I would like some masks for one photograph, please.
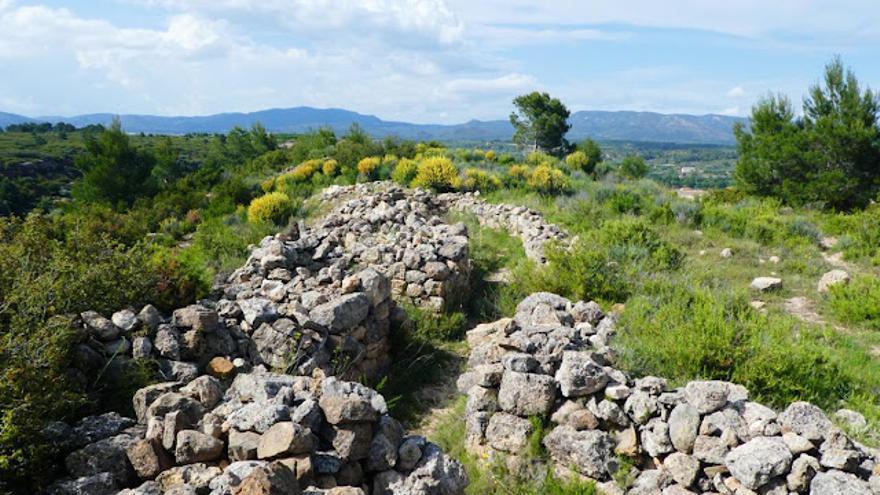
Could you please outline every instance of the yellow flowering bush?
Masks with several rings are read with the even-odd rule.
[[[527,165],[517,164],[510,167],[507,172],[508,178],[512,183],[517,184],[526,182],[529,178],[531,174],[531,171]]]
[[[392,172],[391,179],[395,182],[405,186],[409,186],[415,178],[418,172],[419,165],[415,160],[404,158],[397,163]]]
[[[270,221],[276,223],[282,223],[290,214],[292,209],[292,205],[289,198],[286,194],[279,192],[271,192],[252,200],[248,208],[248,217],[249,221],[257,223]]]
[[[526,163],[530,165],[537,166],[544,165],[551,166],[556,163],[557,159],[552,156],[542,152],[537,151],[533,151],[527,155],[526,159]]]
[[[528,187],[533,190],[540,193],[545,194],[559,193],[568,190],[571,186],[570,179],[560,170],[547,165],[540,165],[533,170],[527,181]]]
[[[475,168],[470,168],[465,170],[463,174],[464,178],[461,182],[461,189],[469,191],[475,191],[488,192],[496,190],[500,188],[502,184],[498,176],[483,170]]]
[[[452,161],[444,157],[431,157],[423,159],[419,164],[417,174],[412,183],[413,187],[429,188],[439,192],[447,192],[456,189],[459,183],[458,172]]]
[[[568,166],[573,170],[582,170],[586,171],[589,164],[589,159],[586,154],[582,151],[576,151],[566,156],[565,161]]]
[[[380,159],[377,157],[367,157],[360,160],[357,165],[357,169],[360,174],[370,179],[380,164]]]
[[[283,183],[290,182],[304,182],[310,179],[314,173],[321,169],[323,164],[323,161],[319,159],[312,159],[304,162],[297,166],[291,171],[279,176],[275,185],[277,186],[279,182]]]
[[[332,177],[337,173],[338,169],[338,162],[334,159],[329,159],[323,162],[322,168],[322,172],[325,176]]]
[[[488,161],[495,161],[497,157],[497,153],[493,150],[489,150],[485,152],[485,159]]]

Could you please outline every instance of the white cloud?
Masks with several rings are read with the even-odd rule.
[[[532,76],[514,73],[488,79],[470,78],[454,79],[445,84],[445,88],[449,91],[455,92],[472,93],[499,92],[497,91],[512,92],[517,92],[535,89],[538,84],[537,80]]]
[[[742,86],[736,86],[727,91],[726,96],[729,98],[742,98],[746,93]]]

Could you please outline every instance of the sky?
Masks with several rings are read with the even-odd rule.
[[[839,54],[865,84],[880,90],[880,2],[874,0],[163,0],[0,0],[0,111],[36,116],[105,112],[168,115],[195,115],[299,106],[343,108],[394,120],[422,123],[445,123],[507,118],[514,96],[539,89],[561,99],[572,110],[631,110],[673,113],[747,115],[757,99],[771,92],[788,94],[797,103],[831,58]]]

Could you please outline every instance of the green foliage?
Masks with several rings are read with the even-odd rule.
[[[461,181],[460,188],[466,191],[480,191],[484,193],[490,192],[499,189],[502,185],[501,181],[497,175],[477,168],[468,168],[463,173],[464,177]]]
[[[871,275],[859,275],[846,284],[838,284],[830,287],[830,307],[837,318],[844,322],[858,324],[866,324],[873,328],[880,328],[880,279]]]
[[[544,164],[534,168],[529,175],[527,180],[527,184],[530,189],[541,194],[557,194],[569,191],[571,188],[571,181],[560,169]]]
[[[618,343],[623,350],[620,362],[631,371],[642,374],[653,374],[683,381],[694,379],[715,379],[731,381],[745,385],[755,399],[779,407],[796,400],[806,400],[824,407],[835,407],[850,394],[857,380],[850,376],[826,350],[826,335],[807,328],[798,328],[798,322],[790,317],[761,314],[751,308],[745,295],[726,292],[715,292],[688,284],[658,282],[651,290],[628,301],[622,320]]]
[[[604,160],[603,151],[595,141],[589,138],[577,144],[578,151],[584,153],[587,159],[587,166],[582,170],[590,175],[595,171],[595,167]]]
[[[412,182],[412,186],[430,189],[439,192],[446,192],[451,191],[457,188],[459,184],[458,172],[452,161],[447,158],[441,157],[431,157],[423,159],[419,164],[417,174]]]
[[[289,197],[285,194],[280,192],[272,192],[254,199],[250,204],[248,208],[248,219],[252,222],[271,222],[278,224],[285,222],[294,209]]]
[[[72,370],[71,348],[81,338],[70,329],[70,319],[64,316],[91,309],[106,313],[154,299],[157,277],[150,269],[147,252],[140,247],[128,248],[105,236],[96,236],[58,220],[32,213],[23,221],[0,220],[0,306],[0,418],[0,478],[24,491],[51,476],[53,449],[42,440],[40,429],[51,419],[75,416],[83,411],[88,394],[104,384]]]
[[[418,173],[418,162],[411,159],[405,158],[398,161],[392,172],[391,177],[393,181],[404,186],[409,186],[415,178]]]
[[[510,121],[515,130],[514,140],[520,147],[557,154],[563,153],[567,149],[568,144],[564,136],[571,127],[568,121],[570,112],[560,100],[551,97],[546,93],[533,92],[513,99],[515,110],[510,116]]]
[[[77,167],[83,172],[83,179],[73,188],[73,194],[80,202],[105,203],[120,209],[130,205],[139,197],[151,194],[154,187],[151,174],[155,163],[154,155],[133,147],[128,136],[123,131],[119,121],[115,120],[109,129],[103,132],[95,139],[87,139],[85,143],[87,152],[76,160]]]
[[[854,74],[837,58],[826,66],[823,84],[811,87],[803,106],[803,117],[797,118],[789,100],[783,96],[765,98],[753,108],[750,130],[738,125],[735,129],[739,158],[735,172],[736,183],[744,190],[753,194],[776,197],[788,204],[820,203],[835,209],[847,209],[866,206],[880,191],[880,127],[877,120],[880,109],[880,97],[869,90],[862,91]]]
[[[638,179],[644,177],[647,173],[649,169],[645,161],[641,156],[635,155],[628,155],[622,161],[617,170],[622,177],[630,179]]]
[[[587,173],[591,173],[595,168],[595,163],[591,164],[587,155],[582,151],[578,150],[566,156],[565,159],[566,164],[573,170],[581,170]]]

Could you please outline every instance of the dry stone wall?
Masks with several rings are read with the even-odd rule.
[[[719,381],[696,381],[672,390],[665,379],[650,376],[634,380],[613,366],[614,352],[607,344],[614,331],[614,316],[604,315],[596,303],[571,302],[554,294],[536,293],[521,301],[514,318],[479,326],[467,334],[471,349],[467,371],[459,378],[458,388],[467,395],[467,440],[470,450],[503,459],[516,467],[534,429],[530,417],[548,417],[551,427],[542,441],[558,472],[596,479],[602,492],[614,494],[649,495],[721,494],[726,495],[875,495],[880,494],[880,455],[848,437],[818,407],[800,401],[779,412],[750,400],[748,392],[743,386]],[[632,459],[635,464],[625,489],[611,479],[620,468],[619,455]],[[864,418],[852,411],[842,411],[837,414],[852,423],[864,425]]]
[[[259,366],[252,371],[222,380],[206,374],[186,383],[182,381],[160,383],[139,390],[132,399],[137,419],[126,418],[113,413],[85,418],[72,426],[56,422],[46,433],[69,452],[64,464],[70,477],[56,482],[46,492],[53,495],[206,495],[320,495],[391,495],[461,495],[468,481],[463,467],[421,436],[407,436],[399,423],[388,415],[384,397],[365,386],[316,373],[311,377],[272,373]]]

